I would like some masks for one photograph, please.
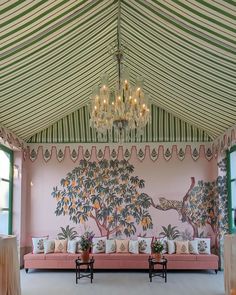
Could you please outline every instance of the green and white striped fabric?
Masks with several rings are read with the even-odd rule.
[[[206,132],[184,122],[156,106],[151,106],[152,120],[151,124],[148,124],[144,132],[144,135],[139,139],[135,137],[135,133],[131,132],[129,142],[202,142],[211,141],[211,139]],[[87,107],[84,107],[76,111],[60,120],[48,128],[38,133],[29,139],[28,142],[33,143],[85,143],[108,142],[110,141],[107,135],[103,140],[99,141],[96,131],[93,128],[89,127],[89,115]],[[112,142],[117,142],[118,138],[113,133]]]
[[[102,73],[107,72],[110,76],[110,83],[112,87],[117,76],[115,63],[107,52],[109,45],[117,39],[117,24],[118,0],[26,0],[9,1],[1,0],[0,5],[1,31],[0,40],[0,123],[23,139],[35,142],[47,140],[73,142],[96,142],[96,133],[89,128],[87,118],[79,119],[88,115],[84,107],[88,103],[92,87],[98,83]],[[125,60],[125,65],[131,69],[131,82],[138,76],[145,76],[145,90],[150,94],[153,104],[160,108],[153,108],[153,124],[148,126],[144,137],[144,141],[191,140],[207,140],[216,138],[236,122],[236,2],[231,0],[146,0],[121,0],[121,33],[123,40],[129,44],[129,54]],[[170,123],[173,118],[180,123]],[[179,124],[187,127],[175,127]]]

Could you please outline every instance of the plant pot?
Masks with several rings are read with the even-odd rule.
[[[154,256],[157,261],[161,260],[161,253],[155,253]]]
[[[84,262],[88,262],[89,260],[89,251],[82,251],[81,254],[81,260]]]

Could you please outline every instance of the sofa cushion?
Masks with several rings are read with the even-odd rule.
[[[24,255],[24,260],[30,261],[31,260],[44,260],[46,259],[46,255],[42,254],[44,253],[38,254],[29,253]]]
[[[75,240],[68,240],[67,248],[67,252],[72,254],[76,253],[77,241]]]
[[[138,240],[130,240],[129,243],[129,252],[134,254],[138,254],[139,252],[139,244]]]
[[[68,255],[69,255],[71,254],[63,253],[48,253],[50,254],[46,254],[45,257],[46,260],[67,260]]]
[[[196,240],[193,240],[189,241],[189,253],[192,254],[199,254],[198,247],[198,241]]]
[[[197,255],[183,254],[165,254],[164,257],[169,261],[196,261],[196,259]]]
[[[43,253],[44,251],[44,240],[48,239],[48,236],[44,236],[46,237],[34,237],[32,238],[33,252],[34,254]]]
[[[151,252],[151,245],[153,238],[145,237],[138,237],[139,247],[139,251],[140,253],[151,254],[152,250]]]
[[[125,253],[129,251],[129,240],[116,240],[116,252],[119,253]]]
[[[92,240],[93,245],[92,250],[93,253],[105,253],[106,247],[106,243],[107,237],[94,237]]]
[[[196,238],[194,239],[198,241],[198,248],[199,254],[211,254],[210,247],[210,238]]]
[[[168,254],[174,254],[176,251],[175,245],[175,241],[173,240],[169,240],[167,241],[168,249]]]
[[[53,253],[55,249],[55,240],[50,240],[46,239],[45,241],[44,239],[44,254]]]
[[[196,260],[199,261],[218,261],[219,259],[219,257],[217,255],[213,254],[208,255],[204,254],[198,254],[200,255],[196,255]]]
[[[104,242],[106,243],[105,247],[105,251],[107,254],[110,253],[115,253],[116,251],[116,241],[113,239],[108,239]]]
[[[174,242],[176,243],[176,254],[189,254],[189,250],[188,247],[189,249],[188,241],[178,241]]]
[[[67,251],[67,240],[55,240],[55,248],[54,252],[57,253],[66,253]]]

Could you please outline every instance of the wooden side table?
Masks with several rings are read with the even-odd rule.
[[[90,278],[92,284],[93,276],[93,271],[94,261],[95,261],[93,257],[87,262],[84,262],[80,259],[79,258],[75,260],[76,270],[76,284],[78,283],[78,279],[85,277]],[[85,268],[81,268],[81,266],[85,266]],[[85,272],[80,272],[83,271]]]
[[[149,261],[149,276],[150,282],[152,282],[152,278],[156,276],[159,276],[165,279],[165,284],[167,281],[167,260],[166,258],[162,258],[159,260],[157,260],[149,256],[148,263]],[[156,272],[159,270],[157,269],[155,269],[155,265],[159,265],[163,266],[159,269],[160,272],[161,273]]]

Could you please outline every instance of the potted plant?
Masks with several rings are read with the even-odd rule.
[[[154,254],[156,259],[159,260],[161,257],[161,252],[163,251],[164,247],[162,243],[160,243],[162,242],[156,239],[153,243],[152,246],[152,250]]]
[[[88,262],[89,258],[89,253],[90,249],[92,246],[93,245],[92,240],[94,236],[95,235],[91,232],[87,231],[80,237],[80,240],[78,242],[78,246],[81,251],[81,260],[85,262]]]

